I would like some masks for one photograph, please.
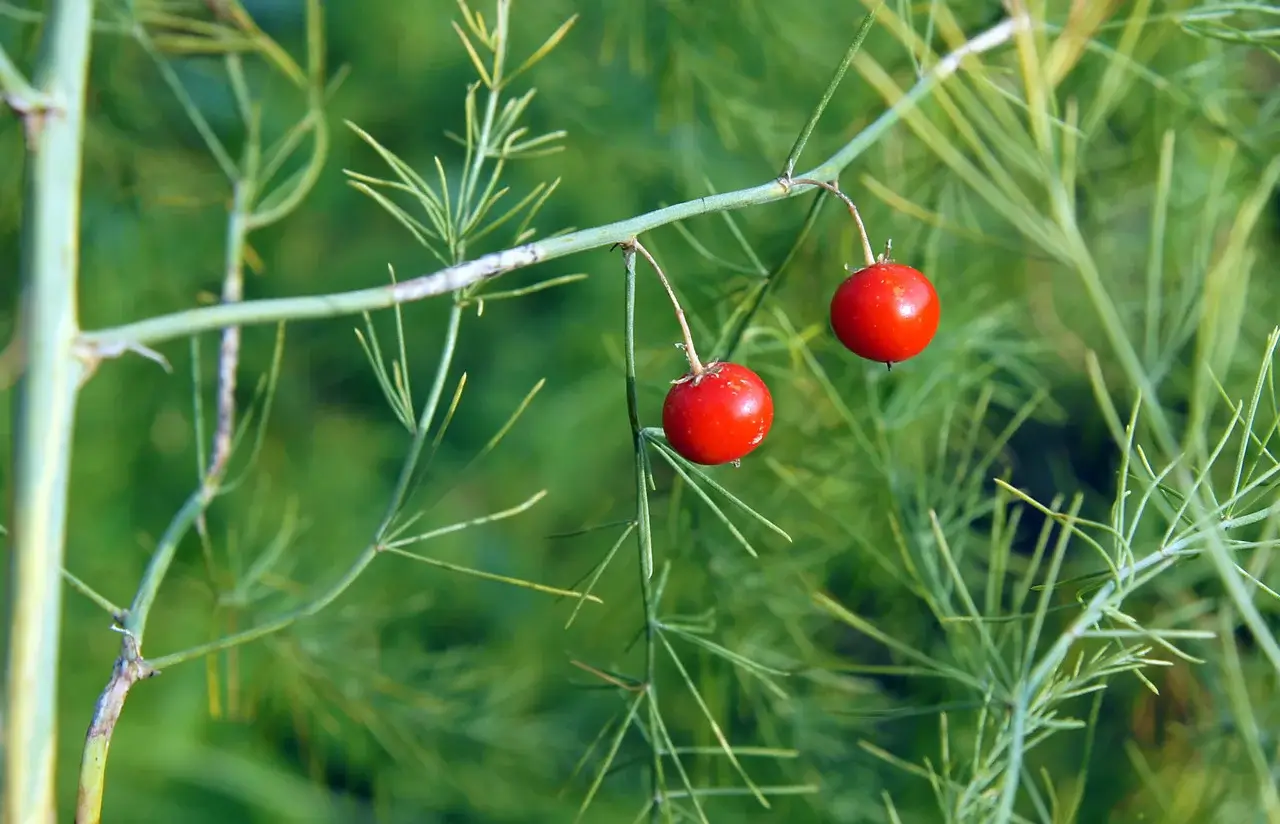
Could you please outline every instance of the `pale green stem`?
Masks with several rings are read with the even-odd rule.
[[[97,702],[88,729],[82,754],[75,824],[96,824],[100,821],[107,757],[116,724],[134,684],[157,673],[142,657],[141,649],[151,608],[180,545],[194,523],[198,525],[219,490],[231,456],[235,413],[235,386],[240,347],[240,328],[234,327],[223,330],[220,349],[217,418],[209,468],[203,472],[198,485],[172,519],[153,552],[140,581],[130,608],[120,617],[124,639],[113,671]],[[256,168],[256,136],[251,126],[245,176],[233,179],[233,204],[228,218],[223,291],[223,301],[240,301],[243,289],[243,259],[248,230],[247,219],[255,188],[251,179]]]
[[[205,474],[199,487],[190,494],[160,539],[143,574],[131,606],[122,616],[122,647],[110,677],[96,704],[86,736],[82,757],[75,820],[76,824],[96,824],[100,822],[107,758],[115,727],[129,693],[135,683],[159,672],[142,658],[140,649],[152,605],[180,544],[194,523],[200,519],[216,494],[226,463],[225,458]],[[233,226],[243,221],[232,220]]]
[[[157,674],[168,667],[266,637],[321,611],[341,596],[376,558],[382,548],[381,539],[402,507],[439,404],[456,347],[462,309],[457,303],[452,308],[435,383],[422,412],[419,425],[385,515],[377,529],[375,540],[365,547],[345,573],[321,593],[295,609],[265,621],[250,629],[195,647],[155,659],[143,660],[140,648],[152,604],[182,538],[206,508],[220,480],[211,471],[178,512],[158,544],[124,622],[122,649],[112,674],[97,703],[82,756],[76,824],[99,824],[107,757],[114,729],[133,684]]]
[[[457,302],[451,307],[438,367],[434,382],[419,418],[412,442],[383,518],[376,532],[375,541],[380,542],[385,538],[399,512],[408,493],[437,411],[456,349],[463,307],[461,303]]]
[[[77,386],[84,369],[75,350],[78,329],[77,278],[84,105],[93,7],[91,0],[63,0],[50,6],[33,87],[48,99],[49,109],[26,114],[29,151],[26,179],[21,270],[23,290],[19,316],[28,360],[16,394],[13,498],[6,706],[5,710],[4,821],[17,823],[50,824],[57,820],[55,790],[58,670],[67,497]]]
[[[230,456],[234,422],[234,391],[239,352],[239,328],[232,327],[223,331],[219,362],[219,385],[216,423],[209,468],[200,480],[200,485],[190,494],[161,537],[149,561],[124,621],[123,628],[136,639],[138,646],[142,646],[150,610],[180,544],[194,523],[199,520],[218,492]],[[228,303],[240,301],[243,285],[243,254],[247,237],[247,220],[252,198],[252,184],[238,179],[233,186],[233,206],[228,217],[223,298]]]
[[[223,476],[231,456],[235,419],[235,398],[241,341],[241,328],[233,326],[222,330],[218,369],[219,373],[215,430],[211,453],[208,486],[216,487]],[[233,206],[229,219],[222,298],[224,304],[239,303],[243,298],[244,251],[248,232],[247,221],[254,188],[250,181],[241,179],[233,183]]]
[[[583,251],[621,243],[656,228],[704,214],[768,204],[804,193],[807,189],[773,180],[757,186],[702,198],[660,209],[637,217],[489,254],[396,284],[334,294],[253,301],[192,309],[81,335],[82,342],[104,357],[116,357],[129,350],[130,345],[155,343],[228,326],[273,323],[282,321],[333,317],[389,308],[395,305],[448,293],[500,274]],[[831,180],[869,148],[941,82],[956,73],[963,58],[990,50],[1010,41],[1017,27],[1010,19],[981,34],[941,60],[903,96],[901,100],[824,163],[802,175],[807,178]]]
[[[268,226],[284,218],[300,205],[320,178],[329,149],[329,133],[324,111],[326,100],[324,71],[326,58],[324,34],[324,12],[319,0],[307,0],[308,112],[303,121],[307,128],[314,130],[312,153],[302,174],[287,194],[277,200],[270,195],[265,199],[274,201],[272,206],[258,208],[247,220],[248,229],[252,231]],[[265,185],[271,174],[256,176],[260,185]]]
[[[132,603],[125,617],[123,629],[130,634],[141,644],[143,639],[150,611],[161,584],[176,553],[176,549],[216,492],[216,484],[211,478],[209,483],[204,483],[190,494],[159,540],[146,568]]]

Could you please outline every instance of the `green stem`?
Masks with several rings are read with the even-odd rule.
[[[806,144],[839,85],[870,30],[878,7],[865,16],[856,33],[854,39],[834,74],[825,92],[806,123],[786,159],[781,176],[785,180],[791,177],[799,158]]]
[[[202,483],[200,487],[193,491],[173,518],[158,542],[151,556],[124,620],[123,629],[137,640],[141,646],[152,605],[176,553],[176,549],[191,527],[208,505],[216,493],[216,484]]]
[[[63,569],[62,574],[67,583],[93,603],[106,612],[115,620],[119,620],[124,615],[125,610],[95,590],[95,589],[66,569]]]
[[[459,228],[471,224],[480,208],[474,202],[475,191],[484,163],[487,158],[502,89],[509,27],[510,0],[497,0],[495,12],[496,19],[493,40],[497,45],[490,74],[490,85],[486,100],[485,110],[471,165],[466,171],[460,193]]]
[[[732,361],[749,327],[768,297],[776,291],[783,279],[783,275],[796,257],[816,222],[826,198],[819,195],[814,201],[800,229],[787,253],[782,260],[767,276],[758,288],[750,306],[732,328],[724,341],[717,345],[716,351],[723,353],[722,360]]]
[[[434,385],[424,407],[414,438],[383,518],[375,533],[375,539],[364,549],[340,579],[311,600],[295,609],[243,631],[229,635],[211,642],[147,661],[148,666],[156,671],[256,640],[287,628],[298,621],[321,611],[343,594],[375,559],[382,549],[381,541],[401,508],[412,482],[419,459],[438,407],[453,359],[460,327],[462,307],[456,302],[451,311]]]
[[[32,85],[12,61],[4,49],[0,46],[0,100],[7,103],[16,113],[26,114],[49,107],[51,100]]]
[[[325,79],[324,75],[326,58],[323,21],[324,15],[320,0],[307,0],[308,102],[308,112],[303,121],[307,128],[314,131],[312,152],[304,170],[286,196],[276,197],[280,189],[265,195],[264,200],[273,202],[270,206],[259,205],[246,221],[250,230],[255,230],[271,225],[292,213],[319,181],[328,154],[330,138],[324,109],[326,102]],[[257,176],[258,187],[266,186],[270,174]]]
[[[235,422],[236,404],[235,395],[240,357],[241,327],[231,326],[222,330],[219,359],[215,429],[208,474],[210,478],[206,485],[217,486],[223,476],[231,456]],[[226,269],[223,281],[222,300],[224,304],[234,304],[243,300],[244,251],[248,233],[248,214],[254,194],[254,186],[251,180],[236,180],[233,185],[233,207],[230,214],[225,253]]]
[[[82,755],[75,824],[97,824],[100,820],[107,757],[116,724],[133,685],[159,671],[143,659],[141,650],[152,606],[180,545],[193,525],[200,525],[206,511],[219,492],[232,455],[235,423],[235,394],[241,342],[240,327],[223,328],[219,356],[216,422],[208,468],[202,468],[199,484],[172,519],[153,552],[137,588],[131,607],[120,617],[124,638],[112,674],[100,695],[89,726]],[[249,215],[255,194],[258,150],[256,129],[251,122],[245,122],[249,134],[243,174],[233,177],[233,204],[229,214],[226,234],[222,299],[226,303],[240,302],[243,292],[243,259],[249,231]],[[235,60],[229,64],[233,83],[247,110],[248,100]]]
[[[672,205],[637,217],[536,242],[490,254],[397,284],[334,294],[251,301],[232,306],[221,305],[192,309],[81,335],[81,341],[105,357],[118,356],[129,350],[129,344],[156,343],[228,326],[276,323],[281,321],[332,317],[385,309],[397,304],[449,293],[500,274],[584,251],[621,243],[653,229],[700,215],[763,205],[799,195],[804,191],[773,179],[761,185]],[[996,48],[1010,40],[1017,26],[1007,19],[940,60],[889,110],[819,166],[803,174],[806,178],[833,180],[938,85],[957,71],[963,58]]]
[[[697,354],[691,331],[687,319],[674,290],[662,269],[649,251],[637,240],[630,241],[630,246],[642,255],[654,270],[672,304],[682,335],[684,351],[690,367],[690,373],[695,376],[701,375],[706,369]]]
[[[372,562],[379,553],[377,545],[371,545],[365,548],[341,578],[315,598],[294,610],[287,612],[244,631],[226,636],[220,639],[157,658],[148,659],[148,663],[154,670],[158,671],[262,638],[287,628],[301,619],[314,615],[332,603],[346,591]]]
[[[43,823],[56,821],[55,781],[59,648],[67,500],[77,388],[83,369],[75,350],[78,327],[77,287],[84,100],[91,45],[92,1],[68,0],[51,4],[33,86],[53,104],[46,111],[26,113],[29,150],[25,192],[21,274],[23,290],[19,316],[26,342],[27,364],[16,394],[13,485],[13,522],[9,586],[9,635],[5,708],[4,821]]]
[[[123,629],[135,638],[140,648],[143,644],[149,612],[180,544],[192,526],[199,520],[218,493],[231,453],[234,425],[235,403],[234,396],[240,344],[239,327],[232,326],[223,329],[219,360],[219,377],[216,421],[209,466],[200,480],[200,486],[192,492],[166,528],[149,561],[124,620]],[[228,218],[225,252],[223,295],[224,305],[236,305],[240,300],[243,288],[243,256],[249,230],[247,222],[254,194],[252,181],[236,179],[233,183],[233,205]]]
[[[434,382],[414,433],[414,437],[399,476],[383,519],[376,533],[376,540],[381,541],[390,528],[401,507],[410,487],[439,405],[452,363],[459,334],[463,304],[456,300],[450,311],[440,358]]]
[[[625,290],[624,350],[628,415],[633,441],[637,503],[637,545],[640,562],[640,583],[644,616],[645,648],[645,694],[651,719],[657,713],[655,678],[657,616],[652,589],[653,561],[647,475],[645,457],[646,439],[640,419],[636,371],[635,342],[635,317],[636,283],[635,261],[638,244],[624,246]],[[655,726],[651,724],[651,758],[650,771],[651,821],[659,820],[661,809],[661,749]]]
[[[852,200],[834,183],[804,178],[796,178],[790,182],[794,185],[811,185],[820,187],[832,193],[844,203],[849,210],[858,231],[867,267],[874,266],[876,259],[865,226],[858,209]]]

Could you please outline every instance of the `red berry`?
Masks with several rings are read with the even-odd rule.
[[[710,364],[701,375],[687,375],[671,387],[663,407],[663,426],[667,441],[676,452],[691,462],[706,465],[717,465],[736,461],[754,450],[767,435],[773,420],[773,401],[767,386],[754,371],[733,363]]]
[[[940,303],[934,287],[922,273],[912,267],[884,260],[855,272],[838,287],[831,302],[831,325],[836,336],[847,349],[864,359],[890,364],[914,357],[926,348],[936,333],[940,316]]]

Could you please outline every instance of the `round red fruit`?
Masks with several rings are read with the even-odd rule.
[[[769,431],[773,418],[773,401],[767,386],[754,371],[733,363],[710,364],[701,374],[685,376],[671,387],[663,407],[663,427],[668,443],[680,455],[692,462],[704,465],[719,465],[739,460],[759,446]]]
[[[881,261],[855,272],[838,287],[831,302],[831,325],[836,336],[847,349],[864,359],[889,364],[904,361],[921,353],[933,339],[940,320],[940,303],[933,285],[921,272],[909,266],[889,261]]]

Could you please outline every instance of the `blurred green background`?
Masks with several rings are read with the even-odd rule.
[[[772,435],[741,467],[711,474],[792,536],[791,544],[738,518],[761,555],[755,560],[659,461],[653,532],[659,563],[671,562],[665,610],[715,621],[709,639],[793,674],[778,678],[785,700],[698,645],[678,650],[710,711],[735,745],[796,749],[796,758],[743,758],[758,784],[817,788],[762,808],[747,796],[707,799],[711,821],[886,822],[885,792],[906,821],[943,821],[928,781],[875,756],[861,741],[910,763],[940,762],[937,705],[957,732],[973,725],[974,705],[935,679],[855,670],[904,661],[884,646],[820,615],[809,596],[819,588],[906,644],[945,657],[950,639],[904,574],[893,523],[912,548],[929,542],[928,507],[942,509],[966,574],[982,580],[994,475],[1042,500],[1084,492],[1086,516],[1108,518],[1119,459],[1084,371],[1084,351],[1096,350],[1123,412],[1133,397],[1079,279],[1025,229],[1051,210],[1034,155],[1016,49],[1005,45],[985,59],[988,72],[950,83],[919,110],[934,132],[897,124],[842,175],[873,236],[933,278],[944,305],[942,329],[926,354],[891,371],[855,360],[826,333],[826,300],[859,249],[847,214],[828,203],[737,353],[770,383],[778,411]],[[575,778],[575,766],[628,696],[570,662],[637,675],[640,610],[635,539],[627,540],[568,631],[573,602],[384,555],[329,609],[265,641],[169,670],[131,693],[110,754],[105,822],[524,822],[573,820],[604,743]],[[1071,191],[1083,238],[1174,419],[1187,410],[1206,273],[1229,253],[1239,339],[1217,366],[1228,396],[1247,397],[1279,307],[1280,199],[1257,188],[1280,145],[1280,61],[1264,47],[1208,37],[1188,2],[1116,3],[1056,92],[1061,117],[1095,117],[1057,131],[1077,164]],[[710,2],[695,0],[516,0],[510,48],[521,60],[573,13],[581,16],[560,47],[514,85],[539,89],[525,119],[534,133],[566,129],[565,151],[507,168],[513,198],[542,181],[563,180],[534,223],[540,235],[628,218],[674,202],[769,181],[776,173],[866,11],[862,5],[825,0]],[[423,531],[512,507],[544,488],[547,498],[525,513],[418,547],[441,560],[560,587],[575,588],[615,543],[620,527],[554,537],[634,517],[634,478],[622,372],[623,269],[618,253],[596,250],[504,276],[495,289],[581,272],[588,279],[466,313],[448,394],[465,370],[467,388],[413,508]],[[336,579],[378,526],[407,443],[354,336],[359,317],[289,324],[275,400],[257,463],[209,513],[207,552],[189,535],[160,596],[144,651],[160,656],[253,624]],[[344,180],[343,168],[387,177],[382,161],[341,122],[353,122],[425,175],[459,170],[464,91],[475,75],[453,28],[457,4],[329,1],[326,12],[330,70],[351,67],[328,107],[333,146],[320,182],[296,214],[253,237],[249,299],[355,289],[440,268],[406,230]],[[95,37],[85,154],[81,302],[83,327],[100,328],[209,302],[219,292],[229,188],[150,59],[131,38],[106,30]],[[1043,769],[1065,799],[1090,775],[1078,821],[1253,821],[1258,797],[1214,642],[1194,647],[1207,664],[1156,671],[1157,697],[1130,675],[1112,678],[1093,733],[1064,731],[1034,751],[1027,776]],[[80,394],[67,567],[117,603],[128,603],[156,540],[196,482],[192,349],[183,341],[162,345],[173,374],[135,356],[105,363]],[[888,3],[799,164],[808,169],[861,131],[889,105],[877,71],[906,90],[921,67],[902,39],[913,30],[944,54],[954,30],[973,35],[1005,14],[996,0]],[[760,277],[725,219],[715,214],[645,236],[681,293],[705,355]],[[59,786],[69,815],[83,733],[120,644],[106,614],[68,590],[62,654]],[[677,329],[657,281],[641,267],[637,335],[642,416],[654,426],[668,381],[682,372]],[[15,329],[23,141],[14,117],[0,117],[0,339]],[[1218,580],[1206,560],[1174,569],[1125,605],[1143,621],[1218,602]],[[631,732],[585,821],[632,821],[646,799],[648,746]],[[813,200],[809,195],[733,214],[737,229],[767,268],[786,256]],[[220,135],[236,146],[238,123],[219,57],[165,56]],[[433,378],[448,299],[404,307],[409,376],[419,403]],[[665,722],[679,745],[714,748],[715,738],[675,667],[658,675]],[[215,609],[216,592],[284,532],[292,537],[261,601],[243,609]],[[1240,651],[1268,752],[1275,756],[1275,676],[1242,632]],[[246,0],[245,9],[292,53],[302,55],[303,3]],[[301,112],[298,92],[250,58],[250,81],[277,133]],[[1174,139],[1155,315],[1147,293],[1152,225],[1165,135]],[[29,6],[0,2],[0,45],[30,67],[40,31]],[[239,395],[246,410],[271,362],[274,327],[247,329]],[[977,150],[949,113],[994,111],[1004,99],[1019,129],[982,131]],[[694,784],[742,786],[722,755],[686,758]],[[547,382],[496,450],[462,472],[542,378]],[[198,370],[206,413],[212,408],[216,335],[201,336]],[[1038,213],[1010,217],[981,188],[1022,191]],[[1042,523],[1030,509],[1010,541],[1023,565]],[[175,0],[136,7],[209,20],[204,3]],[[1062,578],[1099,570],[1096,554],[1074,546]],[[1253,201],[1258,225],[1235,250],[1229,234]],[[1048,2],[1044,17],[1060,27],[1078,3]],[[1274,9],[1231,17],[1242,29],[1276,20]],[[394,339],[394,318],[374,316],[385,350]],[[958,174],[946,151],[974,161],[976,178]],[[980,477],[966,473],[989,446],[998,454]],[[3,438],[0,487],[8,487],[10,438]],[[102,0],[100,18],[116,21],[123,4]],[[999,435],[1027,407],[1031,412],[1005,444]],[[960,732],[955,759],[973,746]]]

